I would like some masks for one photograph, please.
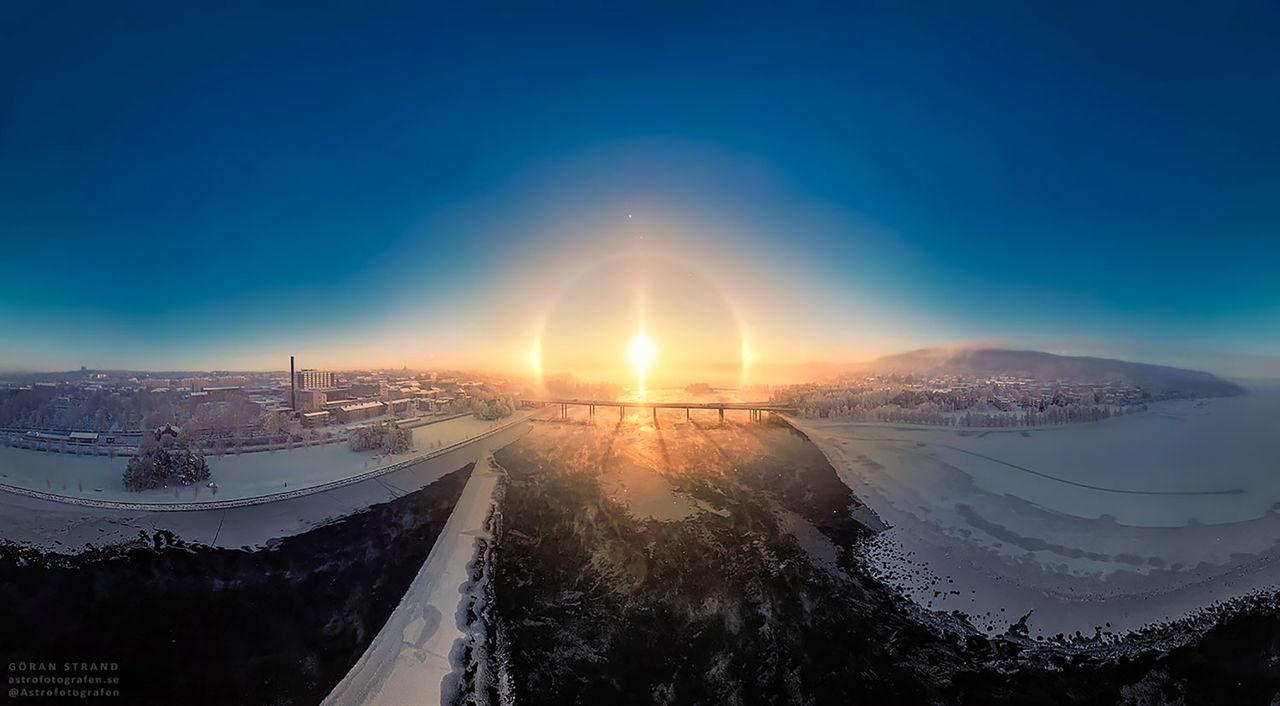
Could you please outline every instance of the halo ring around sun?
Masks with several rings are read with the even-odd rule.
[[[746,327],[743,318],[732,299],[714,279],[706,275],[687,262],[669,255],[645,255],[621,254],[591,263],[565,282],[550,300],[536,322],[534,342],[529,354],[529,360],[536,383],[541,384],[546,374],[544,354],[549,323],[566,298],[585,282],[606,268],[615,267],[631,261],[640,269],[647,265],[674,268],[712,292],[727,314],[737,337],[738,383],[740,388],[745,387],[751,358]],[[629,355],[624,351],[619,351],[619,358]]]

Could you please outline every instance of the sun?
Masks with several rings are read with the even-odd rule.
[[[644,330],[640,329],[627,346],[627,358],[636,371],[639,392],[643,393],[646,375],[657,357],[658,351],[656,344],[645,334]]]

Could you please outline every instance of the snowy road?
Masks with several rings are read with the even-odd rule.
[[[30,497],[95,507],[127,510],[176,511],[229,508],[277,501],[316,492],[322,492],[387,473],[441,455],[448,450],[524,421],[533,413],[525,410],[498,422],[459,418],[414,428],[411,452],[394,455],[376,452],[352,452],[346,443],[303,447],[290,450],[207,457],[216,489],[200,484],[136,492],[124,490],[121,479],[127,458],[49,453],[16,448],[0,448],[0,490]]]
[[[465,489],[429,555],[402,600],[359,661],[323,702],[331,705],[364,704],[442,704],[451,690],[466,636],[464,632],[468,598],[473,588],[472,573],[480,539],[490,537],[487,524],[500,478],[489,455],[478,461]]]

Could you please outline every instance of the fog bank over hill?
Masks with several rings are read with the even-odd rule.
[[[1041,380],[1063,380],[1104,383],[1121,382],[1139,386],[1154,392],[1176,392],[1193,396],[1229,396],[1243,393],[1242,388],[1211,373],[1173,367],[1094,357],[1057,355],[1038,351],[991,348],[928,348],[885,357],[856,366],[856,372],[877,373],[960,375],[980,377],[1000,375],[1026,377]]]

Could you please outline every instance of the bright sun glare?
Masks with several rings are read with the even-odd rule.
[[[641,328],[629,343],[627,349],[627,356],[629,361],[635,369],[637,375],[638,389],[643,394],[646,374],[657,357],[657,347]]]

